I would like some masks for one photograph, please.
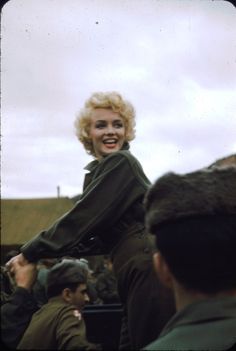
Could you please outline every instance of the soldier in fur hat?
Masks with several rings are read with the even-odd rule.
[[[157,340],[146,346],[144,350],[224,350],[233,349],[236,343],[236,203],[236,167],[231,166],[227,167],[215,167],[198,171],[183,175],[169,173],[158,179],[148,192],[146,198],[146,222],[149,232],[155,235],[157,251],[154,255],[154,265],[161,280],[174,291],[177,313],[170,319]]]

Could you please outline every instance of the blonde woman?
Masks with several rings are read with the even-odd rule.
[[[118,93],[114,92],[104,93],[100,92],[93,94],[86,102],[84,107],[77,116],[75,123],[77,137],[82,143],[87,152],[95,159],[85,168],[88,172],[85,177],[83,193],[73,209],[57,221],[51,228],[42,232],[21,248],[21,254],[17,256],[17,260],[34,262],[42,258],[59,257],[67,255],[76,257],[99,254],[111,254],[114,269],[118,282],[119,295],[124,306],[124,315],[120,345],[120,349],[139,349],[155,339],[165,323],[174,312],[174,303],[169,291],[165,290],[157,281],[152,268],[152,252],[154,246],[150,236],[145,232],[144,223],[143,197],[149,187],[150,183],[137,159],[129,152],[129,142],[135,138],[135,112],[133,106]]]

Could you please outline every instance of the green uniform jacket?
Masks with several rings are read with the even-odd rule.
[[[60,297],[54,297],[46,304],[41,307],[34,315],[25,333],[18,346],[18,349],[23,350],[93,350],[97,348],[91,344],[87,341],[84,321],[80,312],[72,305],[70,305],[62,301]]]
[[[39,234],[21,248],[24,255],[28,260],[33,262],[42,258],[57,257],[68,255],[76,257],[87,254],[103,254],[109,252],[125,233],[125,229],[130,228],[134,222],[143,222],[143,218],[144,214],[142,204],[143,197],[150,183],[145,175],[139,162],[128,150],[121,150],[105,157],[100,161],[95,160],[86,167],[91,172],[85,176],[84,190],[83,193],[73,209],[60,218],[51,228]]]
[[[120,150],[105,157],[99,161],[94,161],[86,168],[91,172],[85,176],[84,189],[83,193],[73,209],[62,217],[49,229],[43,232],[22,247],[22,252],[29,261],[36,261],[41,258],[66,256],[79,257],[83,256],[110,253],[113,263],[113,268],[118,284],[118,292],[127,317],[127,323],[123,322],[121,344],[128,349],[140,349],[156,338],[174,311],[173,296],[160,286],[153,268],[152,258],[153,244],[153,238],[145,232],[144,219],[143,197],[150,185],[149,181],[145,175],[139,161],[127,150]]]
[[[174,315],[163,330],[158,339],[144,348],[144,350],[172,350],[176,351],[193,350],[201,351],[205,350],[209,351],[224,350],[232,349],[236,344],[236,297],[226,297],[224,298],[212,298],[194,303],[186,307]]]

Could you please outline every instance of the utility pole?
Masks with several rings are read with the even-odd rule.
[[[60,186],[57,186],[57,198],[60,198]]]

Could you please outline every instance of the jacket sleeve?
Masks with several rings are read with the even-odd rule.
[[[98,235],[99,232],[112,228],[125,212],[136,200],[142,196],[147,189],[149,182],[144,174],[140,165],[134,157],[127,157],[125,153],[121,151],[110,155],[104,159],[98,167],[95,175],[91,183],[87,186],[80,199],[72,209],[58,220],[51,228],[39,234],[21,248],[22,253],[30,261],[34,261],[46,257],[59,257],[67,255],[74,255],[73,250],[84,239]]]
[[[9,348],[16,349],[16,348],[26,329],[32,317],[33,313],[37,311],[38,307],[36,302],[33,296],[24,288],[18,287],[12,294],[8,301],[3,305],[1,307],[1,334],[3,343]]]

